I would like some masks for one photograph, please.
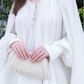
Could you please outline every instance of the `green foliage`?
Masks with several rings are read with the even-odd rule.
[[[79,9],[79,14],[82,21],[84,17],[84,7],[80,8]]]
[[[76,0],[77,2],[78,9],[82,7],[83,7],[83,0]]]
[[[84,7],[80,7],[82,8],[79,8],[79,13],[81,21],[81,23],[84,31],[84,25],[83,21],[84,17]]]
[[[5,32],[5,25],[1,24],[2,32],[1,31],[2,35],[1,37],[0,35],[0,39],[4,36]]]
[[[3,36],[5,33],[5,25],[1,24],[1,28],[3,28],[2,33]]]
[[[8,16],[13,0],[3,0],[3,6],[5,8],[5,10],[3,8],[0,8],[0,20],[3,20],[6,21],[8,17]],[[0,1],[1,2],[1,1]],[[1,4],[1,3],[0,4]]]
[[[2,20],[2,23],[3,21],[7,21],[8,18],[9,12],[11,8],[11,7],[13,0],[3,0],[3,6],[6,9],[4,10],[3,8],[0,8],[0,20]],[[0,38],[3,37],[4,34],[5,33],[5,29],[6,28],[5,25],[3,25],[3,23],[0,26],[2,28],[2,32],[1,33],[2,33],[2,36],[0,36]],[[0,3],[0,4],[2,4]],[[1,2],[1,1],[0,1]]]
[[[8,17],[8,15],[7,17],[8,13],[4,13],[6,12],[2,9],[0,9],[0,20],[2,20],[6,21]]]
[[[8,12],[10,10],[13,0],[3,0],[3,3],[5,7],[7,10]]]

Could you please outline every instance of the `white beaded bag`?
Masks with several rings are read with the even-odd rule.
[[[44,80],[49,78],[50,77],[50,73],[48,60],[49,59],[45,58],[41,61],[37,63],[33,63],[29,60],[31,59],[29,58],[26,60],[19,59],[15,52],[13,50],[8,54],[11,54],[13,56],[11,62],[10,61],[10,66],[9,66],[11,70],[17,73],[28,76],[33,77],[34,77]]]

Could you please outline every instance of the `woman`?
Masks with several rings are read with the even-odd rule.
[[[75,0],[31,0],[14,0],[13,4],[11,8],[10,14],[8,20],[8,22],[5,35],[4,36],[0,41],[0,60],[1,64],[0,69],[0,84],[84,84],[83,78],[84,76],[83,63],[84,59],[83,50],[83,32],[80,20],[78,13],[77,5]],[[49,58],[49,66],[51,74],[51,76],[49,79],[45,80],[41,80],[36,78],[25,76],[18,74],[15,73],[11,71],[10,70],[8,66],[9,66],[10,57],[7,57],[8,49],[11,48],[12,48],[20,59],[27,60],[28,58],[29,57],[32,63],[37,62],[37,63],[46,57]],[[31,53],[31,54],[29,53],[30,51]]]

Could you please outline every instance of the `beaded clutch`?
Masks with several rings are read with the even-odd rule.
[[[29,58],[26,60],[19,59],[15,52],[11,55],[13,55],[13,57],[10,64],[10,69],[13,71],[23,75],[34,77],[44,80],[49,78],[50,77],[50,73],[49,68],[48,60],[49,59],[45,58],[41,61],[37,63],[33,63],[29,60],[31,59]],[[11,52],[10,51],[10,53],[11,53]]]

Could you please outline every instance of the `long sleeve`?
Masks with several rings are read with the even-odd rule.
[[[71,55],[68,56],[68,54],[71,54],[71,48],[68,41],[67,40],[67,36],[58,41],[53,42],[53,44],[51,45],[43,45],[47,50],[49,53],[49,63],[50,63],[56,59],[56,58],[60,56],[64,62],[66,66],[67,65],[69,67],[71,67],[72,59]],[[70,56],[70,57],[69,58],[69,56]],[[66,61],[65,62],[65,60],[66,60]]]
[[[15,31],[15,15],[13,13],[14,2],[13,4],[9,14],[8,21],[6,29],[6,31],[5,35],[8,35],[8,40],[9,38],[8,45],[10,46],[13,42],[17,41],[21,41],[18,37],[17,39],[17,35]]]
[[[11,44],[16,41],[22,41],[18,38],[17,37],[17,36],[15,32],[14,27],[12,31],[13,32],[11,32],[13,36],[14,37],[10,38],[8,44],[10,48],[10,46]]]
[[[49,53],[49,63],[50,63],[56,59],[56,58],[60,56],[64,62],[65,64],[66,65],[70,67],[71,67],[72,58],[70,54],[73,53],[71,51],[71,47],[68,40],[64,26],[63,24],[62,28],[63,26],[63,35],[65,32],[65,36],[62,37],[64,38],[59,39],[61,40],[55,41],[51,44],[53,45],[43,45],[47,50]],[[68,63],[66,62],[69,61]]]
[[[8,22],[7,21],[6,32],[5,32],[5,35],[0,39],[0,57],[2,57],[5,60],[9,59],[7,57],[8,50],[10,46],[13,42],[15,42],[15,41],[22,41],[19,38],[17,38],[17,34],[15,33],[15,28],[14,28],[15,26],[14,25],[15,25],[15,15],[12,12],[14,6],[14,3],[11,9],[11,10],[8,18]],[[4,53],[3,52],[4,52]],[[3,54],[2,53],[3,53]]]
[[[14,4],[13,5],[9,15],[7,24],[6,29],[5,35],[0,39],[0,75],[1,75],[6,64],[8,59],[8,55],[7,57],[8,53],[9,47],[12,43],[16,41],[20,41],[21,40],[17,38],[17,33],[16,35],[14,26],[15,20],[15,16],[12,12],[12,11]]]
[[[66,35],[66,37],[61,39],[61,40],[53,42],[53,44],[51,45],[42,45],[48,50],[50,57],[50,62],[51,62],[60,55],[64,52],[63,44],[64,45],[66,46],[64,47],[69,49],[69,45],[67,41],[66,42],[67,37]],[[58,45],[62,44],[61,45],[61,46]],[[67,43],[67,44],[66,45],[66,43]]]

